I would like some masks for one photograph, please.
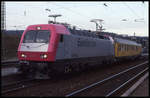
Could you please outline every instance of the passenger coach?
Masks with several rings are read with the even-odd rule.
[[[142,49],[141,44],[139,44],[133,41],[123,39],[117,38],[114,39],[115,43],[115,57],[118,58],[127,58],[131,59],[132,57],[132,59],[137,57],[141,55],[141,51]]]

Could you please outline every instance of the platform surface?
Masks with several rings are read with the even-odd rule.
[[[132,92],[130,96],[137,97],[135,96],[140,96],[144,97],[149,96],[149,78],[148,78],[144,80],[136,89],[133,93]]]
[[[1,69],[1,77],[6,76],[13,74],[17,74],[18,73],[18,69],[14,67],[9,67],[11,68],[5,68]]]

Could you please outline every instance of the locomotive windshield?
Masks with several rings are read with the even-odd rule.
[[[49,41],[50,35],[50,31],[46,30],[29,30],[31,31],[27,31],[24,38],[23,43],[48,43]]]

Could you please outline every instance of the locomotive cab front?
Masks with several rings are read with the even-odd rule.
[[[54,59],[52,57],[53,52],[54,52],[52,48],[53,48],[53,45],[51,45],[55,42],[51,42],[55,40],[51,39],[51,37],[56,37],[52,32],[51,28],[49,26],[43,25],[32,25],[34,26],[29,26],[24,32],[21,39],[18,49],[18,57],[20,61],[53,61]]]
[[[63,25],[49,24],[42,24],[40,25],[34,25],[28,26],[26,30],[23,33],[19,44],[18,51],[18,58],[20,62],[20,70],[22,71],[26,70],[25,71],[29,72],[30,69],[43,69],[47,69],[49,63],[55,61],[56,52],[58,44],[60,34],[58,33],[61,32],[62,34],[64,30],[64,33],[66,29],[65,28]],[[43,70],[43,72],[45,72],[47,71]]]
[[[48,30],[28,30],[25,35],[23,39],[23,42],[22,42],[18,56],[19,56],[20,60],[32,60],[34,61],[39,60],[37,61],[42,60],[47,60],[48,58],[48,53],[47,55],[48,50],[47,52],[48,49],[50,37],[50,31]]]

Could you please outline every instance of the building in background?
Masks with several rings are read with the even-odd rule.
[[[3,0],[1,3],[1,28],[2,32],[4,30],[6,30],[6,11],[5,13],[6,9],[5,11],[6,6],[5,8],[5,2]]]

